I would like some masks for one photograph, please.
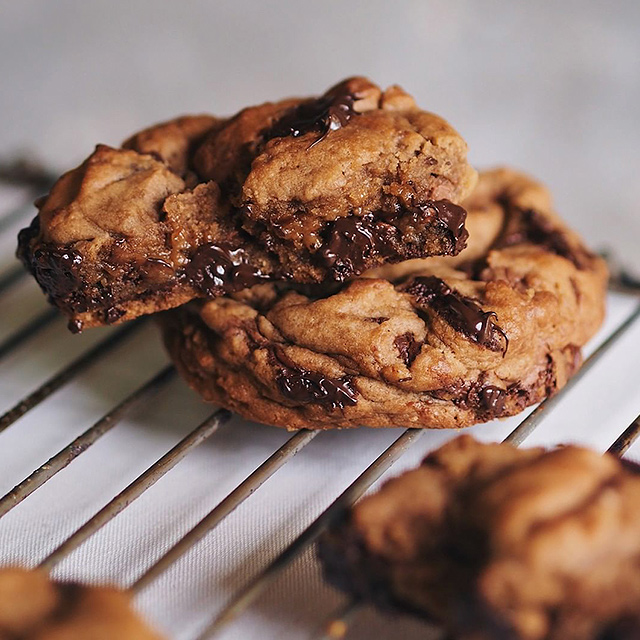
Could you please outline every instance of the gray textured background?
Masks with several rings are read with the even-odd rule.
[[[553,188],[560,211],[596,246],[611,245],[640,269],[635,249],[640,230],[640,1],[595,2],[540,0],[536,2],[449,0],[315,2],[282,0],[263,2],[150,1],[0,0],[0,156],[19,150],[32,150],[61,170],[83,159],[97,141],[116,144],[139,126],[184,112],[230,113],[244,105],[287,95],[319,92],[346,75],[364,73],[383,84],[399,83],[416,95],[422,105],[447,117],[469,141],[472,160],[479,166],[508,162],[539,176]]]

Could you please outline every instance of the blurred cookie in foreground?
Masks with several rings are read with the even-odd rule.
[[[263,285],[214,300],[189,304],[159,317],[168,350],[182,376],[206,400],[224,406],[249,419],[293,429],[306,427],[320,429],[363,426],[460,427],[512,415],[558,391],[581,364],[581,347],[594,335],[603,320],[607,277],[606,265],[554,213],[548,191],[533,179],[507,168],[483,173],[473,194],[465,202],[469,232],[468,247],[456,257],[428,258],[387,265],[339,287],[324,291],[279,284]]]
[[[450,637],[459,640],[636,640],[640,632],[640,466],[582,448],[569,446],[548,451],[541,449],[517,449],[507,444],[483,444],[463,435],[427,456],[419,467],[385,483],[380,490],[357,503],[322,539],[318,551],[328,580],[352,595],[385,609],[411,613],[444,626]]]
[[[215,297],[267,281],[280,280],[302,283],[342,281],[380,264],[433,255],[456,255],[466,246],[465,211],[458,205],[474,186],[478,174],[466,161],[467,145],[445,120],[418,107],[412,97],[396,86],[384,91],[365,78],[350,78],[315,98],[291,99],[248,108],[228,120],[206,115],[182,117],[145,130],[128,139],[120,150],[100,144],[81,166],[63,175],[38,205],[39,215],[20,233],[18,255],[52,302],[68,316],[73,330],[104,324],[113,324],[182,304],[194,298]]]
[[[51,581],[44,571],[16,568],[0,568],[0,639],[5,640],[130,640],[162,640],[162,636],[152,631],[132,609],[130,596],[125,592],[114,588],[86,586],[72,583],[62,583]]]

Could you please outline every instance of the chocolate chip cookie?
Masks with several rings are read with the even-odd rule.
[[[385,483],[381,490],[357,503],[321,540],[319,551],[328,580],[353,595],[382,607],[413,613],[440,624],[457,640],[630,640],[640,635],[640,467],[572,445],[547,452],[539,448],[519,450],[507,444],[481,444],[463,435],[430,454],[419,467]]]
[[[469,247],[456,257],[413,260],[381,268],[329,292],[311,291],[276,283],[260,285],[230,296],[191,304],[161,316],[165,343],[181,374],[204,399],[236,411],[246,418],[291,429],[369,426],[461,427],[516,413],[556,392],[581,364],[581,348],[595,332],[603,319],[607,274],[605,265],[554,214],[547,189],[528,177],[506,168],[483,173],[476,189],[464,205],[468,211]]]
[[[17,568],[2,568],[0,572],[0,639],[5,640],[48,640],[110,638],[122,640],[161,640],[161,636],[150,629],[131,608],[130,597],[126,592],[106,587],[92,587],[75,584],[52,582],[43,571]]]
[[[345,280],[373,266],[426,256],[459,254],[466,242],[465,211],[458,204],[472,190],[477,175],[466,161],[467,144],[443,119],[419,109],[412,98],[396,86],[383,91],[364,78],[349,78],[318,98],[289,100],[248,108],[226,121],[208,115],[185,117],[145,130],[126,141],[122,150],[100,145],[80,167],[64,175],[38,204],[39,216],[20,234],[18,255],[53,302],[70,318],[72,329],[121,322],[146,313],[172,308],[198,297],[214,297],[266,281],[313,283]]]

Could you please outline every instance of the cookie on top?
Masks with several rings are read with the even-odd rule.
[[[64,175],[38,203],[39,213],[29,228],[20,233],[18,254],[53,303],[69,317],[71,329],[117,323],[182,304],[194,298],[218,296],[267,281],[310,283],[346,280],[373,266],[432,255],[455,255],[466,242],[465,212],[459,205],[473,187],[477,176],[466,160],[467,144],[444,120],[419,108],[411,97],[396,86],[383,91],[365,78],[349,78],[318,98],[289,100],[246,109],[228,120],[205,115],[181,117],[133,135],[120,150],[100,144],[84,164]]]

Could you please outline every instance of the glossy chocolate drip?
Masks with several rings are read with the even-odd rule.
[[[269,276],[262,273],[259,269],[248,263],[246,252],[240,248],[234,249],[225,245],[207,244],[199,247],[186,269],[186,275],[191,283],[207,295],[213,296],[240,290],[269,280]]]
[[[36,249],[32,256],[31,263],[31,268],[34,273],[39,284],[52,298],[66,298],[76,293],[81,285],[81,280],[78,272],[83,260],[81,255],[73,249],[47,247]]]
[[[411,249],[404,237],[412,233],[419,236],[434,223],[444,226],[452,237],[452,253],[457,253],[464,248],[468,235],[464,225],[467,213],[464,209],[446,200],[430,201],[405,210],[399,208],[392,212],[381,212],[371,213],[361,217],[351,216],[340,218],[328,225],[324,242],[317,254],[322,264],[331,270],[333,279],[342,281],[369,268],[376,257],[385,259],[419,257],[424,256],[420,247],[415,247],[415,255],[410,255]]]
[[[454,244],[454,254],[458,253],[465,248],[468,237],[468,232],[465,227],[467,212],[463,207],[457,205],[446,199],[430,201],[423,205],[418,205],[416,209],[424,213],[429,213],[429,210],[434,210],[437,221],[449,231],[453,238]]]
[[[565,233],[560,229],[555,228],[551,222],[543,215],[532,209],[509,209],[510,205],[506,202],[504,205],[508,212],[507,222],[502,232],[492,247],[498,249],[530,242],[570,261],[579,269],[583,269],[587,266],[589,256],[587,252],[577,247],[572,247]]]
[[[326,240],[319,252],[319,257],[326,267],[332,270],[335,279],[341,281],[356,273],[360,273],[368,267],[371,259],[378,255],[385,255],[390,249],[386,241],[392,228],[383,224],[378,227],[371,216],[360,218],[351,216],[337,219],[331,226]]]
[[[287,356],[282,349],[274,349],[270,352],[278,371],[276,381],[280,392],[287,398],[296,402],[306,404],[312,403],[326,406],[332,409],[338,408],[342,409],[346,406],[354,406],[357,402],[357,392],[352,385],[352,379],[349,375],[338,378],[332,378],[316,372],[309,371],[298,365]]]
[[[398,351],[401,358],[407,367],[410,367],[413,362],[420,352],[422,344],[418,341],[416,339],[413,333],[408,332],[396,337],[394,341],[394,345]]]
[[[502,329],[494,323],[497,318],[495,312],[486,312],[474,301],[460,294],[449,286],[442,280],[434,276],[420,277],[414,279],[403,289],[415,298],[418,305],[430,307],[440,315],[456,330],[462,333],[474,342],[494,351],[501,351],[505,353],[508,346],[508,340]],[[502,342],[498,336],[503,337]]]
[[[326,94],[316,99],[302,103],[288,111],[267,130],[263,134],[264,142],[276,137],[301,136],[312,131],[320,131],[320,136],[310,146],[314,146],[326,137],[329,132],[344,127],[358,112],[353,109],[357,96],[351,93],[336,92]]]

